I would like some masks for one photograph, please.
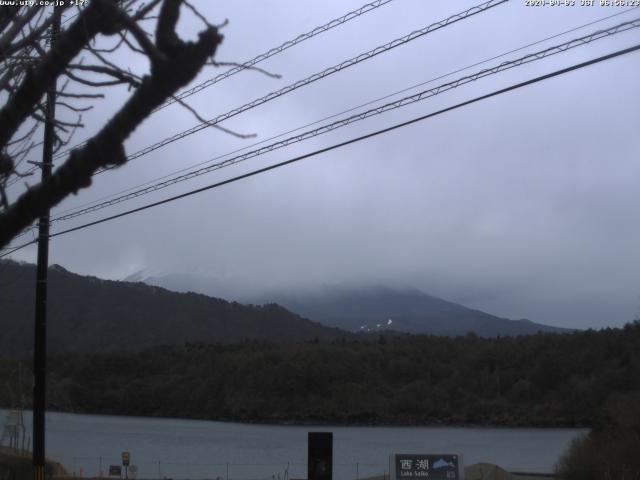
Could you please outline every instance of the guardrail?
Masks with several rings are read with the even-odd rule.
[[[123,479],[142,480],[284,480],[305,479],[307,475],[307,463],[302,461],[271,463],[227,462],[180,461],[159,460],[138,462],[132,457],[132,464],[127,468],[123,467],[120,457],[108,456],[89,457],[73,456],[54,456],[55,460],[61,463],[69,474],[58,478],[82,478],[118,480]],[[333,463],[334,480],[362,480],[374,477],[388,479],[388,462],[366,463],[361,462],[343,463]],[[109,475],[110,466],[121,467],[121,475]]]

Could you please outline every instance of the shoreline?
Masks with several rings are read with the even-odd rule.
[[[442,421],[434,422],[374,422],[342,421],[337,419],[321,420],[309,420],[287,419],[282,420],[264,419],[249,419],[241,417],[236,418],[224,417],[211,418],[199,417],[181,417],[157,415],[148,415],[117,413],[112,413],[59,410],[47,410],[46,413],[132,418],[147,419],[159,419],[189,421],[200,421],[238,424],[259,426],[308,427],[374,427],[433,428],[463,428],[536,429],[546,430],[555,429],[580,429],[589,430],[594,427],[590,425],[563,423],[538,423],[516,422],[501,423],[483,422],[479,423],[471,422]],[[0,406],[0,410],[9,411],[10,407]],[[31,409],[24,409],[25,413],[33,414]]]

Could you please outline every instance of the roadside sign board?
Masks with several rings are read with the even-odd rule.
[[[109,468],[109,476],[115,476],[120,477],[122,472],[121,471],[121,466],[117,465],[110,465]]]
[[[464,476],[461,456],[456,454],[397,454],[391,455],[390,462],[390,466],[393,480],[463,480]]]
[[[128,452],[122,452],[122,465],[128,467],[130,463],[130,453]]]

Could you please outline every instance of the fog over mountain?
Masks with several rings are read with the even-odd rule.
[[[49,260],[74,272],[116,280],[145,269],[153,276],[196,274],[214,279],[221,297],[234,299],[275,291],[316,290],[324,285],[408,287],[497,316],[571,328],[619,327],[640,315],[640,196],[639,191],[640,55],[636,52],[537,83],[275,170],[52,239]],[[638,18],[638,9],[610,6],[530,7],[521,1],[509,2],[437,30],[225,121],[224,127],[256,138],[239,138],[214,129],[203,129],[133,162],[94,177],[91,186],[66,199],[52,211],[52,217],[167,179],[245,152],[311,128],[373,108]],[[442,1],[404,0],[386,5],[269,58],[260,66],[280,79],[247,70],[189,97],[188,102],[206,119],[214,118],[324,70],[479,4],[476,0]],[[428,99],[123,202],[53,225],[54,233],[209,185],[410,120],[637,44],[640,29],[634,28],[492,76],[488,76]],[[243,62],[362,6],[362,0],[216,2],[202,0],[196,6],[212,24],[228,22],[215,61]],[[125,141],[129,155],[199,124],[191,112],[175,104],[156,113]],[[87,127],[76,132],[74,145],[90,137],[130,94],[123,88],[105,92],[107,97],[82,117]],[[178,30],[188,38],[203,26],[185,7]],[[12,200],[37,179],[34,175],[16,183],[8,193]],[[13,253],[13,259],[35,263],[35,245]],[[204,82],[226,70],[210,66],[193,83]],[[144,61],[137,55],[123,52],[122,66]]]
[[[389,330],[419,334],[429,334],[455,336],[473,332],[481,336],[490,337],[501,335],[512,335],[533,334],[539,332],[560,332],[568,330],[532,322],[526,319],[514,320],[499,317],[433,296],[418,290],[409,288],[401,289],[378,286],[355,288],[341,288],[333,286],[322,289],[316,292],[281,293],[266,297],[305,317],[324,324],[352,331],[371,332]]]
[[[217,278],[184,274],[145,276],[145,272],[138,272],[125,280],[135,280],[181,292],[196,292],[208,295],[232,298],[244,303],[257,304],[277,303],[306,318],[330,326],[353,332],[377,332],[388,331],[455,336],[474,332],[482,336],[533,334],[539,331],[558,332],[569,330],[532,322],[526,319],[514,320],[502,318],[430,295],[414,288],[393,288],[381,286],[362,286],[356,287],[344,285],[320,286],[312,290],[307,288],[238,294],[237,286]]]

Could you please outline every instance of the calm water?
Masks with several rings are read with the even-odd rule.
[[[332,431],[334,435],[334,479],[339,480],[355,479],[384,473],[388,468],[388,458],[391,453],[460,453],[466,465],[482,461],[496,464],[513,471],[549,472],[572,439],[586,430],[574,429],[484,428],[454,427],[328,427],[272,426],[188,420],[47,413],[47,456],[60,462],[71,472],[85,476],[97,475],[101,469],[106,475],[109,465],[119,465],[122,450],[131,452],[131,464],[138,466],[137,478],[212,479],[231,480],[284,478],[287,469],[290,478],[306,478],[307,431]],[[31,433],[31,413],[24,415]],[[6,417],[6,411],[0,409],[0,422]]]

